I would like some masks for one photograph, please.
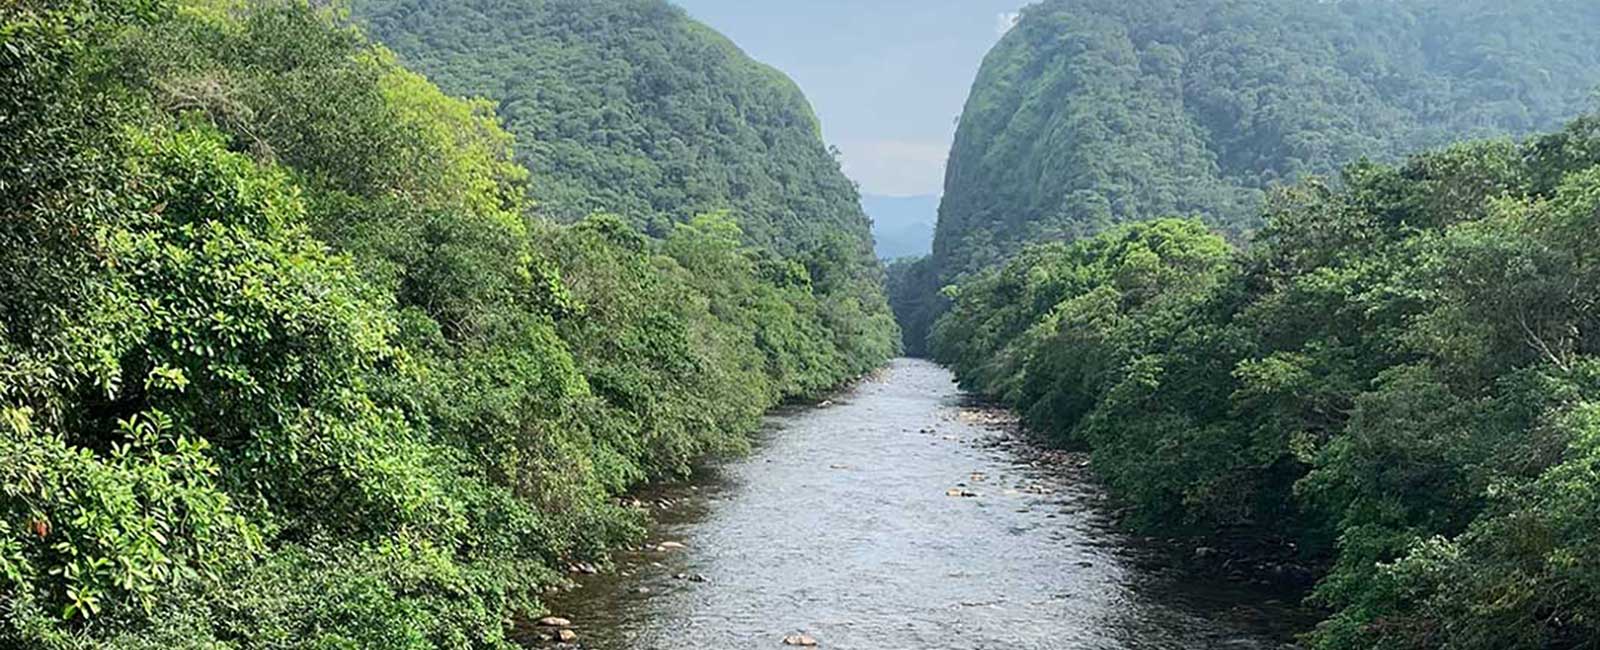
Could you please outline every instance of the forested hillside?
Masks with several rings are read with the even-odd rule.
[[[955,367],[964,385],[1004,399],[1023,413],[1030,427],[1058,443],[1091,449],[1095,468],[1130,509],[1131,524],[1164,537],[1186,532],[1222,544],[1241,541],[1272,545],[1325,572],[1312,597],[1334,613],[1311,637],[1313,647],[1326,650],[1447,648],[1532,649],[1593,648],[1600,637],[1600,288],[1600,256],[1592,241],[1600,226],[1600,120],[1587,118],[1521,146],[1498,140],[1460,145],[1415,157],[1397,166],[1363,163],[1347,168],[1337,183],[1306,181],[1278,195],[1263,213],[1264,227],[1242,253],[1198,220],[1163,220],[1120,226],[1093,237],[1035,247],[961,285],[952,310],[940,320],[933,336],[936,358]]]
[[[532,195],[542,213],[565,223],[601,210],[623,215],[645,231],[658,235],[694,215],[727,209],[744,231],[747,242],[805,262],[836,331],[851,331],[850,359],[880,359],[899,343],[883,291],[883,272],[873,253],[869,222],[860,207],[858,193],[822,140],[819,126],[806,99],[786,76],[745,56],[730,41],[661,0],[355,0],[356,13],[376,38],[398,52],[403,62],[428,76],[449,93],[493,99],[506,128],[516,137],[518,158],[532,172]]]
[[[508,648],[508,622],[542,610],[537,597],[571,562],[603,559],[606,549],[637,538],[643,516],[614,498],[637,482],[680,473],[701,455],[742,448],[764,409],[786,399],[818,394],[877,364],[893,351],[860,211],[791,86],[750,63],[735,67],[767,82],[744,87],[763,103],[734,107],[666,100],[658,106],[603,84],[581,97],[535,92],[517,110],[561,116],[590,100],[617,137],[649,133],[655,111],[735,137],[702,146],[727,160],[675,171],[614,157],[540,130],[505,132],[491,103],[451,98],[328,10],[305,0],[27,0],[0,4],[0,343],[0,646],[11,648]],[[661,57],[705,57],[710,46],[676,52],[681,43],[617,38]],[[548,148],[590,167],[528,173]],[[571,52],[552,70],[588,80],[583,52]],[[582,42],[594,34],[554,30],[545,41]],[[721,43],[687,22],[678,27],[708,43]],[[510,59],[528,42],[514,41],[499,53]]]
[[[919,304],[933,299],[940,285],[1004,260],[1026,243],[1088,236],[1120,223],[1169,216],[1197,216],[1236,239],[1261,225],[1257,215],[1266,189],[1308,174],[1325,174],[1364,157],[1384,161],[1461,138],[1525,134],[1554,128],[1591,106],[1600,73],[1600,4],[1579,0],[1348,0],[1337,2],[1302,0],[1048,0],[1024,10],[1019,23],[989,54],[972,89],[952,150],[934,249],[935,280],[894,301]],[[901,322],[911,332],[926,327],[907,312]]]

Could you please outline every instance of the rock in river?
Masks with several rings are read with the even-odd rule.
[[[783,640],[783,644],[789,646],[814,647],[819,645],[816,639],[806,634],[796,634],[787,636]]]
[[[538,626],[549,627],[566,628],[572,626],[572,622],[568,619],[554,616],[540,618],[537,622]]]

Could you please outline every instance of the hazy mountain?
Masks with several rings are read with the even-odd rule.
[[[937,220],[939,197],[934,195],[910,196],[900,197],[867,194],[861,197],[863,209],[873,222],[872,232],[876,242],[875,249],[879,257],[886,260],[927,255],[931,252],[933,235]]]

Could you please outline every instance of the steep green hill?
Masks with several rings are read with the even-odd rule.
[[[821,139],[820,128],[806,99],[786,76],[747,57],[728,40],[662,0],[356,0],[356,14],[374,36],[448,92],[494,100],[506,128],[516,136],[517,157],[533,174],[531,193],[543,214],[568,222],[601,210],[617,214],[655,235],[698,214],[728,209],[744,231],[747,242],[804,260],[818,288],[841,319],[870,319],[851,348],[862,358],[881,357],[895,337],[882,290],[882,271],[872,252],[870,224],[859,206],[857,192]]]
[[[1262,0],[1050,0],[1024,10],[1020,23],[986,57],[962,117],[950,160],[934,253],[940,283],[994,264],[1029,242],[1078,238],[1120,223],[1171,215],[1200,217],[1236,236],[1260,225],[1254,216],[1267,188],[1306,174],[1324,174],[1363,157],[1385,160],[1459,138],[1525,134],[1554,128],[1589,106],[1600,75],[1600,4],[1578,0],[1349,0],[1341,2]]]
[[[373,36],[399,53],[404,61],[453,94],[485,97],[498,103],[503,123],[518,138],[518,156],[535,174],[534,192],[543,212],[565,222],[608,210],[650,226],[657,219],[680,221],[698,213],[733,207],[754,240],[800,244],[799,234],[841,228],[851,234],[864,234],[869,226],[852,204],[855,194],[822,143],[817,122],[800,90],[779,72],[747,58],[734,44],[662,0],[508,0],[357,0],[354,8]]]
[[[1124,0],[1053,0],[1032,7],[987,58],[971,93],[951,157],[936,253],[949,273],[976,270],[1012,252],[1022,243],[1096,232],[1116,223],[1168,215],[1200,214],[1215,224],[1236,230],[1250,228],[1264,188],[1308,173],[1324,174],[1366,156],[1385,160],[1464,137],[1522,134],[1555,128],[1588,106],[1600,77],[1600,5],[1579,0],[1401,0],[1329,2]]]

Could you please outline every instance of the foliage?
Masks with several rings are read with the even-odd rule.
[[[892,310],[902,329],[902,344],[906,354],[915,357],[924,357],[928,355],[928,342],[931,328],[939,314],[946,308],[946,299],[939,291],[939,278],[931,254],[919,257],[898,259],[889,263],[886,270],[888,291]]]
[[[616,216],[559,225],[537,217],[529,198],[530,179],[489,102],[451,98],[318,4],[293,0],[49,0],[4,4],[0,16],[0,296],[0,646],[36,648],[508,648],[508,622],[540,611],[537,595],[573,560],[593,560],[640,533],[640,516],[614,499],[643,480],[684,472],[703,455],[741,450],[766,407],[827,391],[893,354],[893,329],[854,231],[779,232],[758,247],[731,216],[711,215],[660,225],[654,238]],[[796,223],[831,210],[807,185],[779,191]]]
[[[1313,597],[1334,612],[1310,639],[1316,648],[1588,648],[1600,635],[1600,603],[1595,594],[1594,443],[1599,258],[1587,240],[1600,210],[1600,159],[1595,118],[1581,118],[1562,131],[1518,145],[1500,141],[1465,144],[1413,157],[1399,167],[1362,163],[1347,168],[1337,188],[1313,179],[1281,191],[1270,203],[1250,249],[1235,252],[1196,223],[1166,220],[1122,227],[1076,243],[1038,246],[962,285],[933,336],[936,357],[955,366],[963,383],[1015,405],[1037,431],[1092,451],[1095,466],[1144,529],[1285,544],[1326,569]]]

